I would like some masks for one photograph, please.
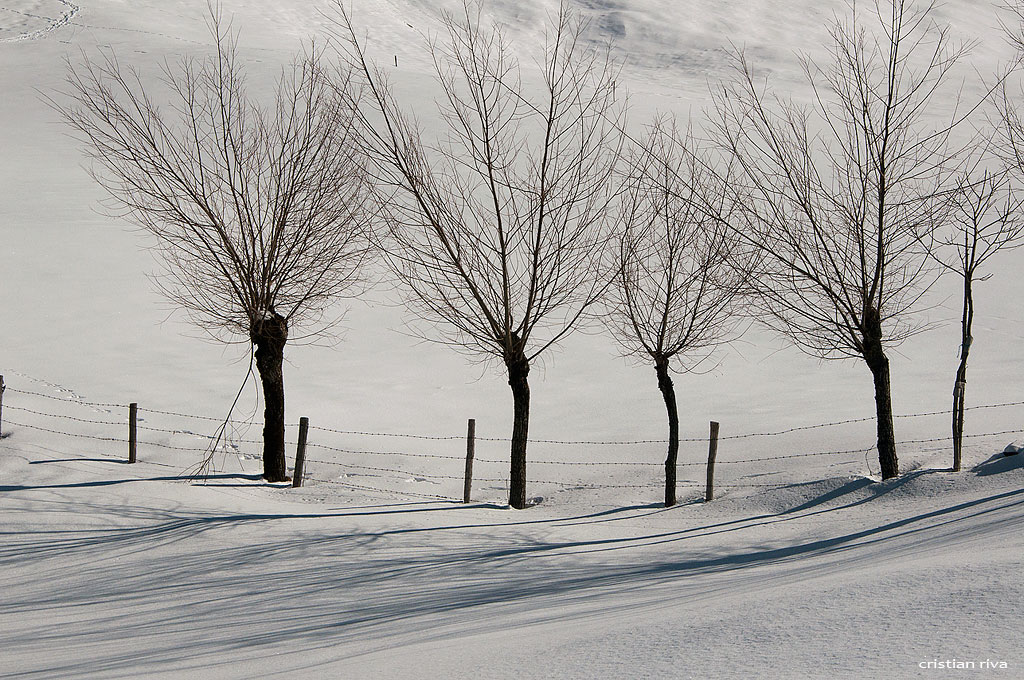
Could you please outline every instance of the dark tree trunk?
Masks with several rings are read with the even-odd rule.
[[[263,389],[265,408],[263,436],[263,477],[271,482],[287,481],[285,450],[285,403],[283,373],[283,355],[288,333],[287,319],[275,313],[254,323],[249,335],[255,347],[255,358]]]
[[[521,509],[526,508],[526,464],[530,403],[530,390],[528,382],[528,376],[530,369],[529,361],[523,352],[519,350],[507,356],[505,360],[509,375],[508,381],[512,391],[514,415],[511,445],[511,457],[509,499],[509,504],[512,508]]]
[[[865,317],[865,330],[862,354],[873,376],[876,407],[877,444],[882,480],[897,477],[899,472],[895,441],[892,411],[889,362],[881,342],[882,330],[878,313],[872,310]]]
[[[962,462],[962,443],[964,424],[964,398],[966,386],[966,381],[960,377],[966,375],[966,362],[962,359],[957,374],[957,379],[954,387],[953,396],[952,427],[953,451],[952,472],[961,472]]]
[[[669,362],[667,357],[656,357],[655,362],[655,368],[658,380],[658,385],[664,400],[668,416],[669,432],[668,451],[665,463],[665,507],[670,507],[676,504],[676,484],[679,431],[678,412],[674,386],[668,370]]]
[[[962,466],[962,444],[964,424],[964,411],[968,357],[972,342],[972,327],[974,311],[973,306],[972,283],[972,275],[969,271],[964,278],[964,288],[962,322],[962,339],[960,351],[960,361],[957,371],[953,394],[952,432],[953,436],[953,460],[952,471],[959,472]]]

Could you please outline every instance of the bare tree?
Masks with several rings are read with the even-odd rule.
[[[251,342],[262,384],[265,408],[263,454],[265,479],[285,481],[283,351],[296,325],[305,328],[304,338],[320,336],[334,320],[325,314],[340,296],[353,294],[368,247],[361,210],[367,193],[352,153],[353,111],[335,95],[336,75],[325,72],[321,51],[314,48],[281,72],[273,105],[266,108],[248,94],[237,51],[237,35],[213,7],[210,26],[215,41],[213,54],[165,65],[158,81],[146,82],[136,70],[122,66],[112,51],[93,61],[83,54],[81,64],[68,63],[68,104],[55,104],[94,161],[93,175],[114,201],[115,209],[153,235],[164,270],[157,280],[160,290],[216,340]]]
[[[1009,172],[1005,169],[991,169],[974,165],[962,174],[960,185],[954,193],[955,201],[949,222],[942,230],[928,234],[928,252],[944,270],[958,277],[962,283],[962,304],[960,358],[954,382],[952,421],[953,447],[953,472],[960,471],[962,460],[962,445],[968,357],[973,344],[972,330],[975,313],[973,283],[989,279],[991,274],[980,274],[988,260],[998,252],[1024,244],[1024,198],[1016,197]],[[1011,139],[1011,150],[1017,145]]]
[[[933,21],[933,3],[917,8],[902,0],[876,0],[867,19],[852,2],[850,16],[831,25],[831,57],[824,67],[806,58],[802,62],[814,98],[807,108],[770,94],[741,53],[737,58],[738,78],[716,93],[717,136],[740,170],[740,234],[765,254],[758,288],[761,319],[808,353],[823,358],[862,358],[872,373],[875,393],[879,461],[883,479],[898,475],[887,350],[919,328],[909,315],[933,278],[915,236],[932,231],[945,217],[954,190],[949,186],[971,141],[958,144],[954,134],[974,107],[962,107],[952,73],[968,47],[952,41],[948,28]]]
[[[744,301],[745,283],[758,251],[743,247],[730,226],[727,182],[713,172],[688,131],[684,137],[667,119],[656,119],[645,138],[626,157],[627,176],[624,181],[622,231],[613,247],[616,275],[608,295],[608,311],[604,320],[627,354],[653,360],[659,388],[666,406],[669,428],[668,451],[665,463],[665,507],[676,504],[676,472],[679,441],[679,420],[676,393],[670,372],[674,363],[681,371],[694,371],[721,345],[736,337]]]
[[[611,224],[612,182],[620,141],[609,52],[587,46],[582,35],[584,23],[563,4],[553,22],[543,54],[538,58],[540,82],[531,89],[511,44],[498,26],[483,21],[483,4],[467,0],[459,14],[443,14],[444,40],[429,44],[442,97],[438,107],[446,129],[434,142],[425,141],[417,124],[399,105],[383,72],[369,62],[343,6],[339,3],[342,27],[350,41],[349,59],[366,76],[363,149],[381,209],[385,257],[405,290],[407,306],[422,323],[412,326],[426,339],[446,343],[477,358],[500,361],[505,366],[513,398],[509,505],[518,509],[526,506],[526,460],[530,406],[529,370],[534,361],[576,328],[608,282],[600,276],[602,255]]]

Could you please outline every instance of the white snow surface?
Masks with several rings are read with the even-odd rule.
[[[506,678],[807,678],[1024,677],[1024,535],[1024,455],[1002,456],[1008,441],[1021,442],[1022,405],[969,411],[964,472],[949,473],[948,408],[957,356],[956,285],[940,284],[920,318],[938,327],[906,342],[892,360],[896,412],[937,414],[896,420],[903,477],[878,483],[870,374],[858,362],[821,364],[754,328],[707,373],[676,378],[683,423],[679,507],[659,508],[664,413],[651,367],[618,359],[616,347],[601,334],[575,334],[532,372],[531,439],[641,444],[531,443],[528,511],[506,509],[507,451],[512,401],[500,371],[403,335],[402,313],[384,287],[351,304],[335,343],[287,348],[288,422],[311,418],[308,480],[301,490],[260,482],[258,398],[247,388],[207,479],[190,477],[249,368],[247,348],[206,343],[159,299],[146,278],[154,269],[145,237],[101,210],[102,195],[82,167],[82,156],[44,100],[62,84],[64,59],[108,47],[151,78],[162,62],[206,47],[205,2],[133,0],[2,0],[0,15],[0,371],[6,382],[0,450],[0,676],[22,678]],[[821,54],[826,21],[846,3],[785,0],[573,0],[590,18],[593,41],[615,40],[636,125],[658,110],[698,117],[713,84],[728,74],[726,50],[741,45],[781,92],[806,97],[795,52]],[[967,405],[1020,402],[1023,279],[1006,256],[976,293],[978,309]],[[437,3],[423,0],[360,0],[353,13],[404,99],[431,126],[429,65],[422,37],[436,30]],[[275,0],[222,0],[238,29],[253,91],[269,92],[277,70],[309,36],[324,36],[332,10],[328,4]],[[1009,58],[996,3],[949,0],[937,13],[965,38],[978,40],[971,62],[985,76]],[[487,5],[531,63],[554,0],[501,1]],[[722,422],[716,500],[702,504],[707,421]],[[478,436],[473,505],[460,505],[466,418],[476,418]],[[139,463],[126,466],[127,402],[140,404]],[[759,437],[726,438],[848,420],[857,422]],[[967,96],[982,86],[973,74],[964,84]],[[443,438],[385,437],[380,432]]]
[[[0,443],[0,514],[0,639],[5,677],[20,678],[305,678],[913,678],[943,675],[920,664],[948,660],[1007,663],[1008,669],[960,671],[958,677],[1020,677],[1024,502],[1024,456],[971,456],[964,473],[921,467],[890,483],[827,471],[777,488],[727,488],[710,504],[684,492],[682,505],[669,509],[605,492],[571,491],[522,511],[509,510],[485,487],[479,496],[496,502],[460,505],[316,482],[299,490],[259,483],[257,461],[239,461],[234,469],[197,482],[184,477],[177,458],[146,449],[143,461],[129,467],[102,441],[69,447],[63,436],[17,432]]]

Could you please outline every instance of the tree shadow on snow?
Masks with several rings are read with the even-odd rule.
[[[104,480],[95,480],[84,482],[74,482],[62,484],[18,485],[0,485],[0,493],[8,492],[51,489],[67,489],[112,486],[151,481],[168,481],[191,482],[201,484],[205,481],[230,480],[244,479],[253,482],[260,482],[263,478],[258,474],[224,473],[199,476],[184,474],[147,477],[140,477]],[[72,459],[76,462],[89,459]],[[102,462],[109,462],[106,458]]]
[[[56,463],[87,462],[112,463],[117,464],[129,464],[127,460],[123,459],[119,459],[102,457],[98,458],[77,457],[75,458],[62,458],[54,459],[32,460],[26,461],[30,465],[40,465]]]
[[[348,508],[302,513],[208,513],[185,507],[159,508],[88,504],[70,493],[52,502],[66,503],[66,511],[91,516],[113,515],[123,526],[63,527],[0,533],[0,565],[31,568],[33,588],[8,588],[0,613],[8,622],[31,616],[37,625],[8,626],[4,644],[12,648],[33,644],[43,635],[76,653],[40,660],[48,674],[67,678],[140,674],[162,670],[208,669],[237,660],[271,659],[281,647],[305,652],[350,644],[362,654],[414,639],[418,642],[515,628],[515,622],[568,621],[578,617],[613,616],[646,604],[700,598],[727,583],[731,593],[762,588],[774,578],[797,582],[816,573],[858,565],[872,566],[890,545],[893,553],[925,550],[992,531],[1015,531],[1024,513],[1024,489],[992,495],[888,521],[872,521],[869,513],[825,529],[832,535],[791,536],[759,531],[723,543],[715,536],[859,505],[910,482],[911,477],[874,486],[870,480],[855,480],[791,508],[776,513],[660,531],[637,529],[622,535],[576,531],[571,526],[665,511],[655,506],[605,510],[560,518],[482,518],[434,504]],[[39,621],[60,621],[74,611],[74,625],[40,625]],[[411,515],[438,519],[410,526]]]

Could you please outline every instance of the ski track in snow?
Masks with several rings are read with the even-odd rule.
[[[7,43],[41,39],[57,29],[69,24],[74,16],[80,12],[81,7],[68,0],[55,0],[68,9],[56,18],[41,15],[35,12],[0,5],[0,12],[16,15],[30,19],[48,22],[46,26],[8,37],[0,37],[0,43]],[[10,25],[5,21],[0,21],[0,31],[16,30],[19,24]],[[30,3],[30,9],[38,11],[44,2]],[[19,22],[23,25],[29,23],[24,19]]]

